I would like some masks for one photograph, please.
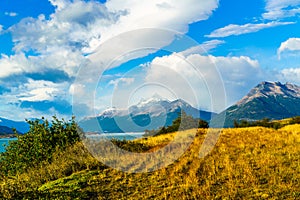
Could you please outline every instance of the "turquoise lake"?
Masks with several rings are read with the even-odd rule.
[[[8,145],[9,144],[9,140],[10,141],[16,140],[16,138],[2,138],[4,139],[0,139],[0,153],[5,151],[5,149],[4,145]]]

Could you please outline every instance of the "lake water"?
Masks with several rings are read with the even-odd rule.
[[[2,138],[4,139],[0,139],[0,153],[5,151],[5,149],[4,145],[8,145],[9,144],[9,140],[10,141],[16,140],[16,138]]]
[[[110,133],[94,135],[89,135],[86,137],[95,138],[100,138],[111,139],[113,138],[121,140],[125,139],[126,140],[133,140],[142,137],[142,135],[145,133],[143,132],[139,133]],[[0,139],[0,153],[5,151],[5,149],[4,145],[8,145],[9,143],[9,141],[16,140],[16,138],[2,138],[4,139]]]

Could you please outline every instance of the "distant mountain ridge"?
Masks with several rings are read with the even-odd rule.
[[[1,118],[0,116],[0,126],[9,128],[10,129],[3,128],[3,133],[5,129],[6,131],[7,129],[8,134],[11,134],[11,130],[12,128],[16,128],[16,130],[20,133],[24,133],[28,132],[29,128],[29,124],[24,121],[15,121],[4,118]]]
[[[183,110],[189,115],[207,121],[211,121],[211,127],[221,127],[224,123],[224,127],[233,127],[234,120],[244,120],[253,121],[260,120],[264,118],[275,119],[281,119],[300,116],[300,86],[289,83],[283,84],[279,82],[274,82],[264,81],[255,87],[245,96],[235,104],[231,106],[219,114],[198,110],[183,100],[179,99],[172,101],[157,96],[147,99],[142,99],[138,104],[130,106],[128,109],[108,108],[95,117],[86,118],[78,123],[87,132],[105,132],[110,133],[133,132],[142,132],[146,130],[156,129],[162,126],[167,126],[171,125],[173,120],[177,118],[179,113]],[[29,129],[29,124],[24,121],[15,121],[3,118],[0,118],[0,134],[12,134],[12,128],[16,128],[19,133],[26,133]],[[225,122],[223,123],[224,118]]]
[[[158,129],[160,127],[164,126],[168,126],[172,124],[173,120],[177,118],[179,113],[183,110],[189,115],[193,116],[195,118],[200,118],[204,120],[208,121],[216,114],[214,113],[199,110],[193,107],[185,101],[180,99],[172,101],[170,101],[156,96],[149,99],[145,99],[141,100],[138,104],[132,106],[127,109],[110,108],[102,112],[99,116],[85,119],[79,122],[80,127],[84,129],[84,131],[89,132],[106,132],[110,133],[127,132],[142,132],[146,130]]]
[[[14,134],[14,133],[13,129],[6,126],[0,126],[0,136],[2,136]],[[17,131],[18,134],[22,133],[18,131]]]
[[[281,119],[288,118],[300,115],[300,86],[293,84],[289,83],[283,84],[279,82],[272,82],[264,81],[255,87],[243,98],[234,105],[223,111],[220,115],[226,115],[224,127],[232,127],[235,120],[247,120],[249,121],[260,120],[264,118],[275,119]],[[215,116],[214,120],[218,121],[219,116]]]

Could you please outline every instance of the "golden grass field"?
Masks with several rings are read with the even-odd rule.
[[[110,168],[100,163],[88,153],[80,142],[63,152],[56,152],[52,163],[44,163],[42,167],[29,169],[26,173],[11,177],[1,177],[0,186],[1,198],[24,199],[300,199],[300,125],[290,125],[278,130],[259,127],[232,129],[224,129],[213,151],[203,158],[199,158],[199,151],[206,134],[206,129],[193,130],[157,136],[146,139],[139,139],[129,144],[133,150],[135,145],[145,147],[143,151],[154,152],[171,142],[176,134],[183,135],[197,133],[192,144],[179,159],[167,167],[156,171],[145,173],[127,173]],[[151,160],[143,164],[144,167],[151,166]]]

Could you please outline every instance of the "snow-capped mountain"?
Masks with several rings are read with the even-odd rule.
[[[105,110],[101,113],[100,113],[99,117],[108,118],[113,118],[115,116],[123,116],[127,114],[128,113],[127,110],[122,109],[118,109],[115,107],[111,107],[113,108],[109,108]]]
[[[168,113],[172,108],[173,107],[172,102],[166,99],[164,99],[156,95],[156,96],[153,97],[148,99],[143,99],[137,104],[130,107],[128,108],[130,115],[135,116],[141,115],[148,114],[153,117],[163,115]]]
[[[167,126],[171,124],[173,120],[177,118],[179,113],[183,110],[189,115],[193,116],[195,118],[200,118],[204,120],[209,121],[214,113],[209,112],[201,111],[193,107],[186,102],[180,99],[174,101],[170,101],[162,98],[158,96],[155,96],[149,99],[142,99],[138,104],[130,106],[128,109],[124,109],[110,108],[103,111],[99,116],[92,118],[88,118],[79,122],[80,126],[86,131],[91,132],[135,132],[141,132],[152,129],[156,129],[162,126]]]
[[[250,91],[247,95],[234,105],[230,107],[226,110],[220,114],[220,116],[226,114],[225,127],[229,127],[233,125],[234,120],[260,120],[264,118],[275,119],[280,119],[292,117],[300,115],[300,87],[296,85],[289,83],[283,84],[279,82],[268,82],[266,81],[259,84]],[[218,121],[218,115],[213,119]]]

